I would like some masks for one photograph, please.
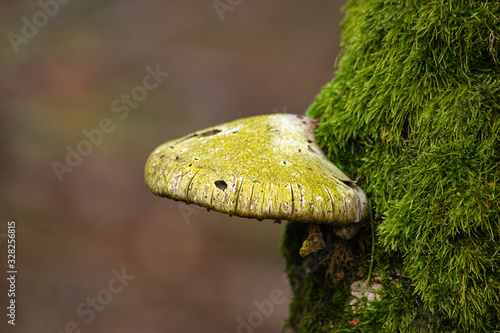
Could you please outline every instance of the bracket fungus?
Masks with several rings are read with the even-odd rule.
[[[368,217],[368,202],[365,194],[355,183],[327,159],[313,135],[318,121],[301,115],[285,114],[273,114],[246,118],[223,124],[190,134],[184,137],[166,142],[155,149],[148,158],[145,169],[145,182],[152,192],[157,195],[194,204],[220,212],[247,218],[298,221],[310,224],[309,233],[300,251],[301,257],[325,247],[318,223],[332,225],[337,235],[343,239],[350,239],[355,235],[360,226]]]

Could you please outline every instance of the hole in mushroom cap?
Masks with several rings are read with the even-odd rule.
[[[209,130],[199,133],[195,133],[183,138],[179,141],[176,143],[178,144],[187,140],[190,140],[194,138],[201,137],[206,137],[214,135],[221,132],[223,130],[217,129],[211,129],[213,130]],[[174,146],[170,146],[171,149],[175,148]]]
[[[214,182],[215,186],[220,189],[223,190],[225,190],[227,187],[227,183],[225,181],[221,180],[218,180]]]
[[[205,137],[214,135],[221,132],[221,130],[219,129],[211,129],[213,130],[209,130],[198,134],[198,136]]]

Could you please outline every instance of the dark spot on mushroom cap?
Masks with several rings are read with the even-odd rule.
[[[225,181],[221,180],[218,180],[214,182],[215,186],[220,189],[223,190],[225,190],[227,187],[227,183]]]

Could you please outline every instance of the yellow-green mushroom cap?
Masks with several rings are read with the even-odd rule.
[[[368,203],[364,192],[348,177],[327,159],[315,139],[314,132],[317,122],[304,116],[288,114],[273,114],[246,118],[215,126],[165,143],[156,148],[148,158],[145,169],[146,184],[154,194],[161,196],[194,204],[220,212],[247,218],[298,221],[308,223],[329,224],[336,227],[336,233],[343,238],[351,238],[353,234],[348,226],[364,221],[368,215]]]

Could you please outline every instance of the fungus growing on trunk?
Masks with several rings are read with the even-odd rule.
[[[161,196],[194,204],[220,212],[247,218],[298,221],[310,224],[309,233],[300,251],[301,257],[325,247],[318,224],[328,224],[333,226],[336,234],[343,239],[351,239],[368,216],[368,202],[365,194],[353,181],[328,160],[315,140],[314,131],[318,121],[300,115],[284,114],[273,114],[246,118],[212,127],[163,144],[156,148],[148,158],[145,169],[146,184],[154,194]]]

